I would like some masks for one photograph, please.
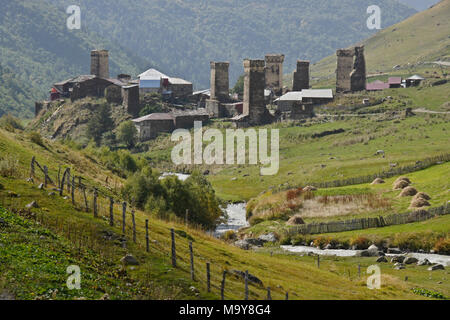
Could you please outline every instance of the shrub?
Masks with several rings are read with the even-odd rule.
[[[236,232],[232,230],[228,230],[228,231],[224,233],[222,237],[224,239],[222,240],[228,241],[232,241],[236,239],[237,237]]]
[[[446,255],[450,255],[450,238],[440,238],[435,244],[434,248],[433,248],[437,253]]]
[[[15,178],[19,177],[19,161],[12,156],[9,155],[4,158],[0,160],[0,175],[4,177],[11,178]]]
[[[313,240],[314,246],[321,248],[319,249],[322,249],[327,245],[331,243],[332,239],[329,237],[320,236]]]
[[[356,246],[357,249],[362,250],[363,250],[367,249],[370,245],[370,241],[368,238],[361,236],[357,236],[359,237],[353,238],[350,241],[350,245],[352,246]]]
[[[287,235],[284,235],[280,240],[280,245],[291,245],[292,243],[292,241],[291,236]]]
[[[117,137],[118,141],[119,141],[127,146],[127,148],[131,148],[135,146],[137,142],[137,135],[138,133],[136,127],[132,121],[127,121],[120,124],[117,130]]]
[[[45,145],[41,136],[40,133],[34,131],[29,134],[29,138],[31,142],[40,146],[45,147]]]
[[[20,121],[20,120],[9,114],[4,114],[0,119],[0,127],[1,127],[8,131],[13,132],[16,130],[14,129],[23,130],[23,127]]]

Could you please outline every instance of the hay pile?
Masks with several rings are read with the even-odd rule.
[[[427,194],[423,192],[421,192],[417,193],[414,197],[413,200],[419,199],[420,198],[426,200],[431,200],[431,197]]]
[[[416,198],[418,199],[413,199],[411,203],[410,208],[418,208],[427,207],[431,206],[429,202],[426,200],[422,198]]]
[[[405,188],[404,188],[400,194],[400,197],[403,197],[414,196],[418,193],[416,189],[410,186],[409,186]]]
[[[393,189],[396,190],[398,190],[403,189],[409,186],[410,184],[411,183],[405,180],[399,180],[395,182],[394,183]]]
[[[302,225],[306,223],[304,221],[300,216],[296,215],[292,217],[288,220],[287,224],[290,225]]]
[[[384,184],[385,182],[384,180],[380,178],[376,178],[371,184],[371,185]]]
[[[411,184],[412,183],[410,179],[407,177],[400,177],[394,182],[396,183],[403,180],[407,182],[409,183],[407,184]]]

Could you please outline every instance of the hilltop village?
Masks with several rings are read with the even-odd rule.
[[[183,79],[169,76],[153,68],[142,73],[135,79],[126,74],[120,74],[115,78],[110,78],[109,65],[109,52],[105,50],[95,50],[91,52],[90,75],[81,75],[53,84],[49,101],[35,103],[35,117],[40,117],[47,111],[53,102],[68,99],[72,102],[88,97],[106,98],[107,102],[120,106],[137,127],[139,141],[151,140],[162,133],[170,133],[179,128],[188,129],[193,127],[195,121],[207,122],[211,119],[225,119],[232,122],[236,128],[263,125],[279,121],[308,119],[315,116],[313,108],[333,101],[336,95],[365,91],[373,91],[419,85],[424,78],[417,75],[408,79],[390,78],[386,84],[380,81],[367,83],[366,66],[363,46],[337,50],[336,89],[334,93],[332,89],[310,89],[310,61],[298,60],[292,79],[292,91],[283,85],[283,65],[285,56],[281,54],[267,54],[264,60],[243,60],[244,73],[243,96],[230,93],[229,70],[230,62],[211,62],[211,85],[210,89],[193,92],[193,83]],[[143,105],[142,98],[156,93],[169,107],[166,112],[142,114]],[[269,110],[268,105],[276,107]]]

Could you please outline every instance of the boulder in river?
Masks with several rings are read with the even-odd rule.
[[[269,234],[260,235],[258,239],[264,242],[269,242],[273,243],[277,241],[277,238],[275,234],[273,233],[267,233]]]
[[[403,262],[405,264],[413,264],[418,262],[418,259],[413,257],[406,257]]]
[[[394,265],[394,269],[397,270],[401,270],[406,269],[404,264],[401,263],[397,263]]]
[[[395,256],[391,259],[391,263],[403,263],[404,259],[405,261],[405,256],[401,256],[401,255],[399,256]]]
[[[375,261],[378,263],[387,263],[388,261],[388,260],[385,256],[381,256]]]
[[[239,240],[235,242],[234,245],[244,250],[249,250],[251,249],[251,245],[245,240]]]
[[[427,259],[425,259],[420,261],[416,264],[419,266],[427,266],[432,265],[430,261]]]
[[[441,264],[435,264],[428,268],[428,271],[445,270],[445,267]]]
[[[398,248],[388,248],[387,251],[388,254],[402,254],[402,251]]]

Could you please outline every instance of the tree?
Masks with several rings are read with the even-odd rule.
[[[235,85],[232,90],[233,93],[236,93],[240,95],[243,95],[244,89],[244,79],[245,75],[241,75],[238,79]]]
[[[131,148],[135,146],[137,141],[137,132],[138,134],[136,127],[132,121],[127,121],[120,124],[117,131],[117,139],[121,142],[125,144],[128,148]]]
[[[94,112],[93,116],[88,123],[87,128],[87,134],[88,138],[93,139],[97,145],[100,145],[101,140],[104,133],[111,130],[114,125],[114,123],[111,117],[111,107],[107,104],[103,104],[98,107],[97,112]]]

